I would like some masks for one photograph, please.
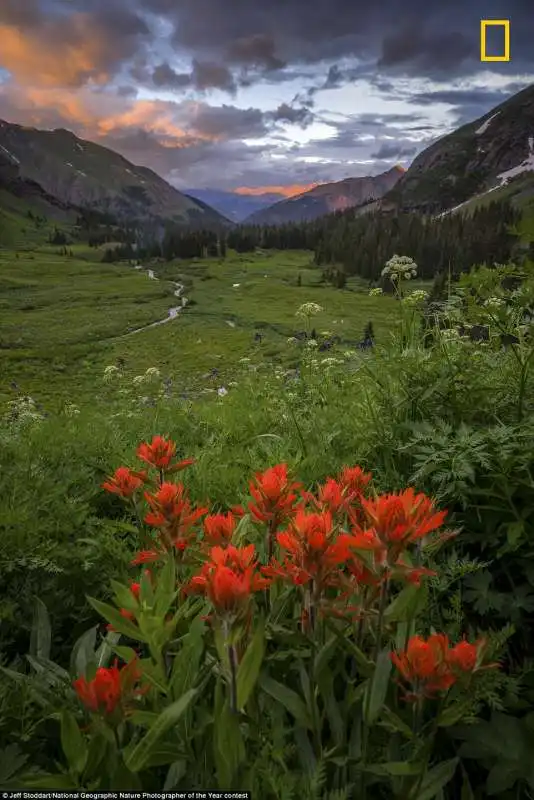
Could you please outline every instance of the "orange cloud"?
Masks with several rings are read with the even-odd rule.
[[[296,184],[288,186],[274,186],[252,187],[240,187],[233,189],[234,193],[242,195],[256,196],[260,196],[264,194],[278,194],[285,197],[291,197],[310,190],[316,187],[319,183],[313,183],[309,184]]]
[[[67,21],[61,25],[52,23],[38,29],[24,32],[15,26],[0,25],[1,58],[2,66],[11,72],[20,83],[45,86],[78,86],[90,79],[99,84],[105,83],[110,78],[106,65],[113,61],[113,45],[108,35],[95,22],[88,14],[78,13],[70,16]]]

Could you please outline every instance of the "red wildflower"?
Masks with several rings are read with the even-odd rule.
[[[300,484],[290,481],[288,475],[288,468],[286,464],[279,464],[262,472],[256,473],[255,480],[250,482],[250,492],[256,503],[249,503],[249,510],[259,521],[271,523],[273,529],[292,511],[297,499],[296,490],[302,488]]]
[[[159,552],[155,550],[144,550],[139,552],[131,562],[130,562],[132,566],[150,563],[157,561],[162,557],[163,553]]]
[[[210,552],[210,560],[203,565],[200,573],[192,578],[189,584],[189,590],[201,592],[207,596],[218,613],[222,614],[231,613],[237,613],[246,609],[252,593],[262,590],[268,586],[270,581],[260,575],[257,570],[257,564],[254,545],[250,545],[244,548],[237,548],[230,544],[227,548],[213,547]]]
[[[201,516],[207,512],[208,508],[200,508],[194,509],[191,505],[186,488],[180,483],[176,484],[165,482],[160,485],[156,493],[152,494],[146,492],[145,497],[152,511],[145,516],[145,522],[150,525],[159,528],[164,540],[164,544],[168,547],[173,546],[177,549],[183,551],[189,543],[190,539],[191,527]]]
[[[98,668],[94,677],[90,682],[83,676],[72,683],[78,696],[87,709],[95,713],[100,712],[110,716],[119,706],[125,711],[128,701],[143,693],[138,684],[141,674],[135,658],[120,670],[117,666],[117,660],[111,668]]]
[[[472,672],[476,669],[481,651],[485,643],[482,639],[472,644],[464,639],[453,647],[448,654],[448,662],[453,670],[466,673]]]
[[[443,524],[447,511],[436,512],[433,501],[422,493],[416,495],[413,489],[409,488],[397,494],[385,494],[372,499],[362,498],[361,503],[369,524],[386,547],[398,550],[410,543],[423,538]]]
[[[262,568],[263,574],[273,578],[277,577],[289,580],[297,585],[302,585],[314,580],[318,583],[317,588],[336,583],[339,577],[337,568],[351,555],[342,538],[336,541],[332,515],[329,510],[318,513],[307,513],[303,506],[299,506],[289,528],[277,534],[277,540],[280,546],[285,552],[283,564],[273,559],[270,564]]]
[[[463,640],[451,648],[448,638],[445,634],[433,634],[426,641],[418,636],[411,637],[405,650],[391,656],[393,662],[406,682],[412,683],[415,697],[418,692],[425,696],[430,696],[440,691],[446,691],[463,675],[469,675],[478,670],[499,667],[498,663],[480,666],[481,657],[485,643],[483,639],[472,644]]]
[[[397,653],[392,653],[391,658],[404,680],[412,685],[416,697],[418,693],[430,697],[441,691],[447,691],[454,684],[456,679],[448,663],[449,643],[448,637],[444,634],[433,634],[425,641],[421,636],[413,636],[409,639],[406,649]]]
[[[116,469],[113,475],[108,477],[107,481],[102,484],[102,488],[110,492],[118,495],[124,498],[131,498],[138,489],[143,485],[147,476],[145,471],[136,472],[131,470],[127,467],[122,466]]]
[[[329,510],[332,514],[345,513],[353,499],[353,495],[345,490],[345,487],[333,478],[328,478],[324,484],[319,486],[317,492],[317,497],[310,493],[304,493],[303,497],[314,504],[319,510]]]
[[[195,459],[191,458],[182,460],[173,464],[172,460],[176,452],[176,444],[171,440],[161,436],[154,436],[151,443],[142,442],[137,449],[137,456],[142,460],[154,467],[169,473],[174,473],[184,469],[194,463]]]
[[[349,467],[345,466],[339,476],[338,482],[345,490],[349,490],[352,493],[359,495],[363,494],[372,480],[372,473],[365,473],[360,466]]]
[[[156,434],[150,444],[146,442],[141,443],[137,449],[137,457],[154,467],[161,469],[165,469],[169,467],[176,450],[176,444],[172,441]]]
[[[207,543],[211,545],[224,545],[230,541],[235,530],[237,522],[235,515],[230,511],[226,514],[216,514],[206,516],[204,520],[204,537]]]

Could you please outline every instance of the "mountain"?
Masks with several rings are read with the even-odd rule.
[[[111,215],[119,221],[141,222],[172,221],[185,226],[198,227],[229,226],[230,222],[212,208],[181,193],[150,169],[134,165],[117,153],[100,145],[79,138],[69,131],[62,129],[50,131],[17,125],[0,120],[0,189],[8,190],[7,184],[22,191],[25,184],[39,187],[44,195],[64,208],[90,209]]]
[[[253,213],[259,210],[270,206],[280,200],[280,195],[275,193],[267,193],[259,195],[248,195],[205,188],[207,189],[190,189],[184,191],[187,195],[208,204],[224,216],[235,222],[240,222]]]
[[[461,207],[469,201],[489,201],[504,194],[513,195],[518,188],[522,197],[534,195],[534,84],[494,108],[490,112],[435,142],[417,156],[402,178],[379,204],[383,211],[413,211],[425,213],[441,213]]]
[[[310,190],[290,198],[282,200],[267,208],[254,213],[245,220],[247,224],[268,225],[277,225],[290,222],[298,222],[306,220],[312,220],[332,212],[358,206],[381,197],[394,187],[404,172],[403,167],[396,166],[386,172],[375,176],[355,178],[348,178],[344,180],[320,185]]]

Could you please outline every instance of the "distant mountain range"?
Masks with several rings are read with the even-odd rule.
[[[224,216],[234,222],[239,223],[256,211],[272,205],[281,199],[280,194],[268,193],[257,195],[242,194],[235,192],[205,188],[184,190],[185,194],[208,204]]]
[[[227,226],[232,224],[214,209],[180,192],[149,168],[136,166],[117,153],[102,146],[79,138],[69,131],[62,129],[48,131],[17,125],[0,120],[0,189],[23,197],[34,198],[39,194],[40,200],[64,211],[71,209],[90,209],[109,214],[119,221],[170,221],[189,227]]]
[[[372,200],[378,200],[395,186],[404,173],[404,168],[396,166],[380,175],[355,178],[348,178],[340,181],[319,185],[303,193],[277,202],[273,205],[255,212],[245,219],[246,224],[265,225],[272,225],[316,219],[332,212],[362,205]]]

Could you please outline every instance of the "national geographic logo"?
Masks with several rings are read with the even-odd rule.
[[[481,20],[480,33],[480,60],[483,62],[510,62],[510,20]],[[502,55],[488,55],[487,50],[487,27],[499,27],[503,29],[504,47],[504,51]]]

